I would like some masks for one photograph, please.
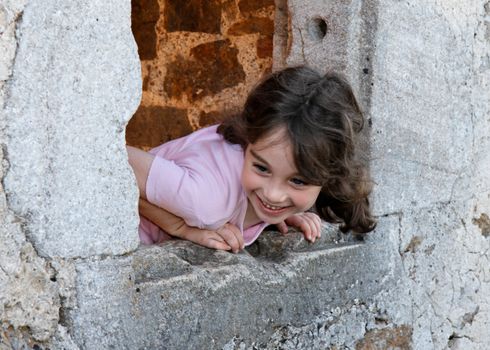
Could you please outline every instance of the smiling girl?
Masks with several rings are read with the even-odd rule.
[[[281,233],[286,233],[288,225],[298,227],[312,243],[321,235],[321,218],[332,223],[340,223],[343,233],[351,230],[360,237],[374,228],[375,222],[370,212],[368,196],[372,188],[367,169],[356,161],[356,137],[363,127],[363,118],[350,85],[340,76],[333,73],[321,75],[309,67],[293,67],[274,73],[267,78],[250,93],[241,114],[227,120],[223,124],[201,129],[185,137],[166,143],[147,152],[128,146],[129,161],[135,172],[141,198],[139,208],[141,219],[139,231],[141,241],[145,244],[159,243],[176,236],[210,248],[237,251],[252,243],[267,225],[275,224]]]

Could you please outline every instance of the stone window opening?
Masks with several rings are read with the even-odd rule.
[[[214,0],[210,1],[150,0],[132,0],[132,30],[138,47],[143,83],[141,104],[127,126],[126,135],[127,144],[146,150],[168,141],[188,134],[200,128],[218,123],[231,114],[239,112],[250,89],[265,75],[272,71],[272,63],[275,5],[273,0],[250,1],[246,0],[228,1]],[[193,265],[216,260],[215,253],[196,248],[192,251],[186,251],[183,257],[179,249],[176,254]],[[277,249],[267,250],[256,244],[249,252],[255,256],[263,255],[273,259],[281,259],[282,253]],[[278,244],[292,246],[292,242]],[[275,241],[273,236],[268,238]]]
[[[296,59],[287,61],[287,56],[294,57],[298,49],[293,47],[292,40],[296,30],[300,35],[302,45],[320,45],[331,31],[329,19],[322,15],[309,16],[304,23],[305,39],[301,29],[292,25],[288,5],[285,1],[264,0],[206,1],[195,0],[184,2],[177,0],[132,0],[132,29],[141,62],[142,86],[142,98],[139,107],[126,127],[126,140],[128,145],[148,150],[170,140],[184,136],[200,128],[218,123],[231,114],[239,112],[251,88],[265,75],[271,72],[273,67],[306,63],[315,64],[296,54]],[[322,249],[333,242],[350,242],[352,237],[342,235],[334,224],[325,229],[327,238],[311,247],[298,235],[294,234],[285,239],[266,232],[247,250],[252,256],[283,260],[286,251],[300,251]]]

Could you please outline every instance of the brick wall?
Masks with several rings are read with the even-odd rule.
[[[263,75],[272,69],[272,44],[274,28],[274,0],[192,0],[188,1],[174,0],[132,0],[132,28],[139,50],[143,80],[143,94],[141,104],[127,127],[126,139],[129,144],[144,148],[148,148],[187,134],[196,129],[216,123],[229,114],[237,111],[243,103],[248,91]]]

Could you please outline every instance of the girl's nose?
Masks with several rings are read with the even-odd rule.
[[[269,183],[267,187],[265,188],[264,189],[264,194],[265,198],[264,198],[270,205],[279,204],[277,205],[284,203],[287,197],[287,194],[281,186],[277,184]]]

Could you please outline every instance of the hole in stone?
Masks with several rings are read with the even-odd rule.
[[[263,237],[259,237],[259,239],[249,246],[245,248],[249,254],[255,258],[264,262],[269,262],[280,263],[286,260],[287,254],[286,249],[271,249],[272,247],[268,244],[264,244],[260,238]],[[268,232],[263,232],[262,235],[263,236],[270,233]]]
[[[326,36],[328,29],[327,23],[323,18],[317,17],[319,18],[314,18],[310,23],[309,27],[309,31],[310,35],[313,40],[320,41]]]

